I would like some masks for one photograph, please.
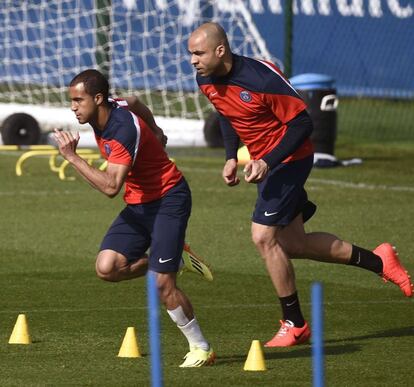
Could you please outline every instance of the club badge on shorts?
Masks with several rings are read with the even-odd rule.
[[[240,92],[240,99],[244,102],[248,103],[251,102],[252,98],[251,94],[248,91],[244,90]]]

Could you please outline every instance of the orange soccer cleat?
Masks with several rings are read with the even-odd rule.
[[[280,320],[281,326],[279,330],[276,334],[270,341],[265,344],[265,347],[285,347],[297,345],[307,342],[311,336],[311,332],[307,323],[302,327],[298,328],[294,326],[292,322],[288,320]]]
[[[410,277],[405,269],[400,262],[395,247],[388,243],[383,243],[373,250],[373,253],[379,256],[383,263],[383,272],[381,275],[385,282],[390,281],[399,286],[401,290],[405,296],[410,297],[413,295],[413,285],[410,280]]]

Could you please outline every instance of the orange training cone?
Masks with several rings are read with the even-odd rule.
[[[142,356],[139,350],[137,341],[136,336],[136,332],[134,327],[128,327],[121,346],[118,355],[118,357],[122,357],[135,358],[140,357]]]
[[[244,366],[244,370],[247,371],[265,371],[266,369],[263,351],[259,340],[253,340],[250,349]]]
[[[30,344],[32,343],[28,327],[27,319],[25,314],[19,314],[11,335],[9,340],[9,344]]]

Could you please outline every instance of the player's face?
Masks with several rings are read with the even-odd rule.
[[[200,76],[206,77],[212,75],[218,75],[219,72],[223,65],[221,45],[217,46],[209,42],[205,35],[201,34],[195,34],[190,37],[188,44],[188,50],[191,56],[191,63],[195,68]]]
[[[86,93],[83,83],[79,83],[69,88],[69,94],[71,102],[71,110],[75,113],[76,117],[80,124],[88,123],[94,120],[97,114],[97,105],[95,101],[94,97]]]

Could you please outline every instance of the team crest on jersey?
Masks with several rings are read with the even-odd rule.
[[[105,143],[104,145],[104,149],[107,156],[109,156],[111,152],[111,149],[108,143]]]
[[[251,94],[248,91],[244,90],[240,92],[240,97],[243,102],[251,102],[252,98]]]

